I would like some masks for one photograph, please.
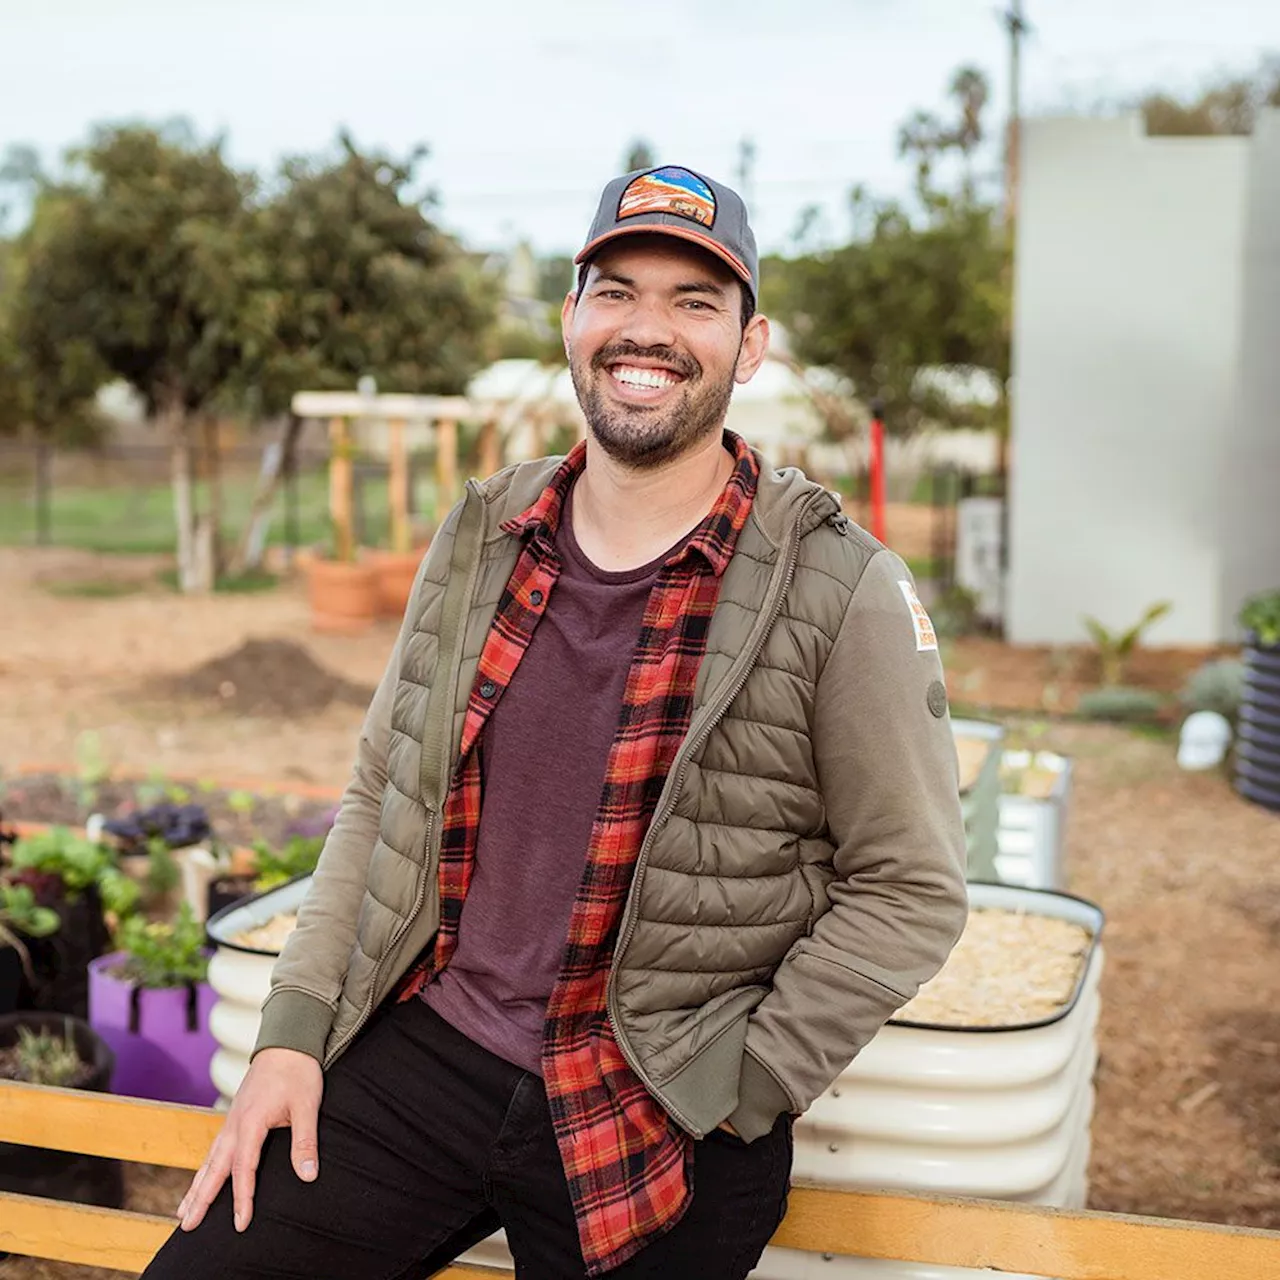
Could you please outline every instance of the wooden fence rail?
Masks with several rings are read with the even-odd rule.
[[[801,1250],[1045,1276],[1063,1280],[1280,1280],[1280,1233],[1206,1224],[1090,1212],[1069,1212],[1001,1202],[842,1191],[797,1185],[792,1192],[789,1212],[772,1243]],[[197,1169],[222,1119],[210,1110],[5,1082],[0,1085],[0,1141],[188,1169]],[[0,1249],[19,1254],[139,1273],[173,1228],[172,1219],[0,1192]],[[439,1275],[446,1280],[502,1275],[482,1268],[454,1266]]]

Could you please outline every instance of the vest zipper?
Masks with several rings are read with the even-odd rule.
[[[639,891],[650,849],[659,828],[670,813],[681,790],[691,758],[707,739],[747,681],[780,611],[796,570],[803,519],[811,505],[828,494],[821,490],[805,501],[789,533],[785,554],[785,568],[781,583],[770,600],[767,616],[739,673],[713,709],[709,709],[695,737],[686,738],[678,753],[679,763],[669,779],[641,844],[625,911],[623,929],[615,948],[607,985],[606,1004],[610,1028],[625,1060],[647,1089],[679,1124],[697,1139],[705,1135],[667,1099],[646,1073],[621,1031],[616,998],[619,962],[635,930],[638,913]]]
[[[436,809],[427,807],[427,826],[423,847],[423,859],[413,908],[397,928],[374,967],[364,1005],[356,1021],[326,1055],[324,1065],[326,1070],[340,1055],[365,1025],[372,1013],[379,979],[387,958],[396,948],[420,913],[430,886],[435,878],[434,870],[435,860],[432,847],[436,829]],[[466,585],[460,608],[456,638],[457,652],[451,655],[446,677],[452,690],[461,657],[461,651],[483,552],[483,537],[477,541],[476,551],[467,567]],[[452,752],[452,712],[453,698],[452,691],[448,702],[449,712],[443,717],[446,739],[441,755],[441,806],[447,790],[447,780]],[[483,504],[483,497],[473,481],[468,481],[468,494]],[[462,523],[468,513],[464,510],[460,518],[459,537]],[[483,533],[483,506],[479,506],[481,517]]]

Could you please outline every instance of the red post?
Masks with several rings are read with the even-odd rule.
[[[884,463],[884,430],[881,406],[876,402],[872,407],[873,414],[870,425],[870,453],[869,468],[871,511],[871,533],[881,542],[885,542],[885,486]]]

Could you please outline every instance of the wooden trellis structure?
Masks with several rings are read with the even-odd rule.
[[[1280,1233],[1195,1223],[1089,1212],[1071,1212],[1010,1203],[796,1187],[773,1244],[816,1253],[857,1256],[1054,1277],[1058,1280],[1280,1280]],[[195,1170],[199,1167],[224,1117],[204,1109],[7,1082],[0,1084],[0,1141]],[[0,1192],[0,1251],[140,1272],[174,1227],[173,1219]],[[506,1271],[455,1265],[438,1274],[448,1280],[511,1275]]]
[[[353,500],[353,423],[372,422],[386,425],[389,477],[390,547],[395,552],[406,553],[411,550],[408,424],[427,424],[433,431],[436,447],[436,481],[439,510],[448,510],[459,494],[458,455],[458,428],[461,421],[480,421],[480,472],[485,476],[501,468],[502,458],[500,427],[501,405],[474,402],[468,398],[390,394],[368,396],[354,392],[301,392],[293,397],[292,412],[299,417],[328,421],[330,438],[329,503],[334,530],[336,559],[349,560],[355,547]]]

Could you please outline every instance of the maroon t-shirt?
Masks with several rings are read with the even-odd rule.
[[[501,1058],[539,1075],[546,1006],[559,974],[572,907],[582,877],[609,754],[618,725],[625,684],[648,598],[661,567],[687,538],[647,565],[621,573],[603,571],[586,559],[572,533],[572,491],[555,541],[562,568],[545,611],[507,689],[487,721],[480,740],[483,794],[473,873],[460,919],[456,948],[446,968],[422,992],[429,1005],[459,1031]]]

